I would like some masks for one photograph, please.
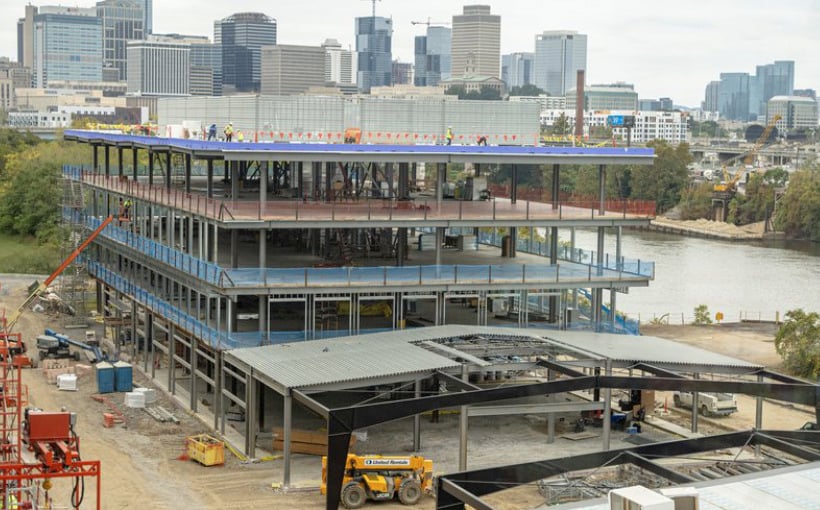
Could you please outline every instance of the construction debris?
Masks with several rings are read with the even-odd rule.
[[[146,406],[144,408],[145,412],[151,416],[157,421],[163,423],[170,422],[177,424],[181,422],[174,415],[161,406]]]

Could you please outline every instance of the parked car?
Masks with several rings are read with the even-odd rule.
[[[698,411],[704,416],[726,416],[738,411],[738,404],[733,394],[729,393],[698,393]],[[676,391],[673,397],[675,407],[692,408],[693,402],[693,396],[692,392]]]

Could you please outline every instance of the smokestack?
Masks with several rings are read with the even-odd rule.
[[[582,139],[583,135],[584,119],[584,99],[585,95],[584,92],[585,70],[577,70],[576,95],[575,122],[575,135],[576,139]]]

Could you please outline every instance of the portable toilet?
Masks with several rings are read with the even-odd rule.
[[[111,363],[105,362],[96,363],[96,373],[98,392],[102,394],[107,393],[111,393],[115,391],[115,378],[114,367]]]
[[[115,385],[115,391],[120,392],[131,392],[133,388],[133,370],[131,364],[123,361],[118,361],[113,364]]]

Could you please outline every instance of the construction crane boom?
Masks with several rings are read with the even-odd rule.
[[[768,140],[770,135],[776,124],[782,117],[776,114],[771,119],[762,133],[750,150],[735,156],[726,161],[722,166],[724,182],[715,184],[714,189],[715,192],[732,192],[745,171],[745,167],[737,170],[733,175],[729,175],[728,168],[729,164],[742,158],[745,165],[750,165],[754,162],[754,158],[758,151],[765,145]]]
[[[432,25],[441,25],[446,26],[452,24],[449,22],[443,22],[431,21],[431,18],[428,18],[427,21],[411,21],[412,26],[413,25],[425,25],[429,28]]]

